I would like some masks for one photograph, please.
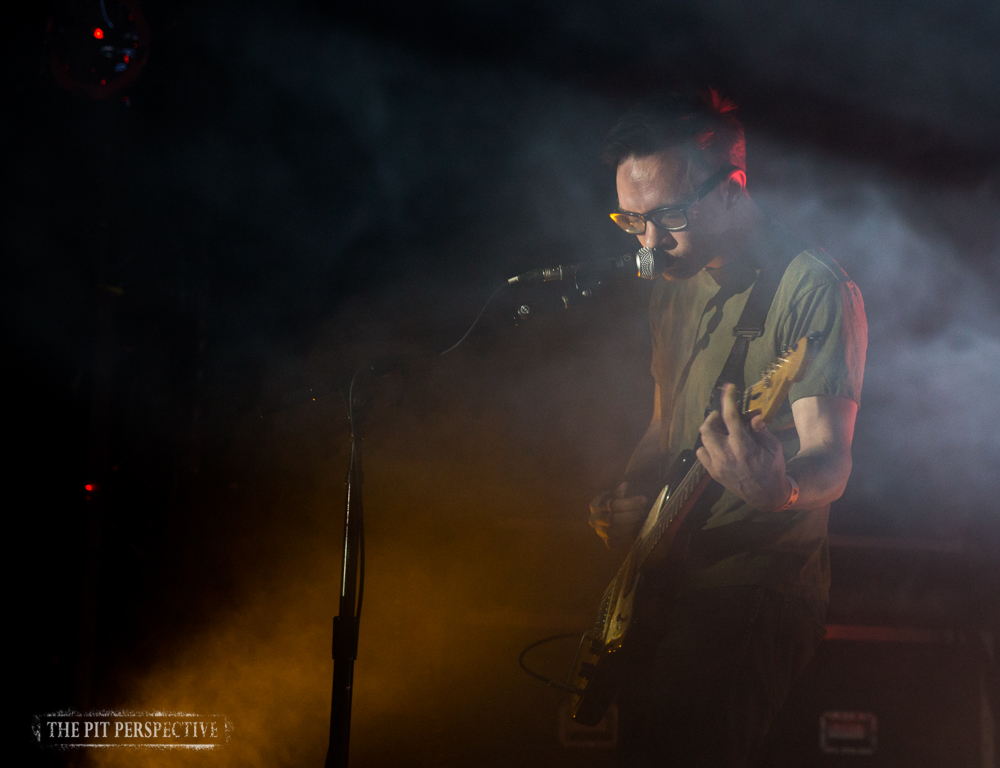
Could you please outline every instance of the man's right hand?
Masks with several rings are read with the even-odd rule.
[[[628,482],[623,482],[614,490],[600,495],[591,502],[589,523],[609,548],[616,548],[633,541],[646,518],[649,508],[649,501],[645,495],[633,495]]]

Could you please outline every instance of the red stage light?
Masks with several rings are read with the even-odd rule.
[[[91,484],[86,484],[84,489],[88,492],[90,492],[94,490],[94,486]]]
[[[112,12],[113,20],[108,18],[105,0],[98,3],[55,3],[48,21],[49,27],[54,33],[49,41],[49,68],[58,85],[72,91],[82,91],[92,99],[103,99],[115,95],[138,77],[148,55],[149,31],[139,4],[142,0],[114,0]],[[93,15],[99,4],[105,18]]]

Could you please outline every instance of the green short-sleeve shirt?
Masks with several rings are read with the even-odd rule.
[[[754,257],[744,256],[717,270],[705,269],[687,281],[656,280],[651,297],[650,314],[653,349],[651,371],[660,391],[661,447],[665,466],[696,441],[712,389],[734,343],[733,329],[742,311],[757,273]],[[783,349],[816,330],[821,334],[817,352],[803,380],[795,383],[770,428],[782,442],[787,461],[800,449],[790,403],[804,397],[833,394],[860,401],[867,340],[867,326],[861,292],[834,260],[819,249],[802,251],[790,263],[780,283],[766,319],[764,335],[750,342],[744,374],[746,385],[754,383]],[[761,513],[731,492],[712,482],[693,513],[702,527],[691,537],[685,588],[758,584],[801,597],[828,599],[829,577],[827,526],[829,507],[807,511],[791,510],[781,513]]]

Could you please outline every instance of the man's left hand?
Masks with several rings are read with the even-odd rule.
[[[697,451],[697,456],[712,478],[740,497],[752,507],[762,511],[772,511],[781,508],[791,495],[791,485],[785,475],[785,460],[781,443],[769,430],[758,414],[749,423],[744,422],[737,404],[737,393],[735,385],[727,384],[722,397],[722,412],[713,411],[699,428],[703,444]]]

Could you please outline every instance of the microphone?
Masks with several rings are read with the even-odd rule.
[[[575,278],[581,271],[592,275],[601,274],[634,274],[645,279],[652,279],[659,275],[675,258],[653,249],[643,247],[635,255],[627,254],[616,257],[610,257],[576,264],[537,269],[517,275],[508,279],[508,284],[538,282],[561,281]]]
[[[508,284],[557,281],[575,278],[581,271],[590,274],[634,274],[633,269],[638,270],[638,262],[636,256],[626,254],[618,257],[610,257],[576,264],[537,269],[517,275],[508,279]]]
[[[635,257],[638,270],[638,276],[641,278],[651,280],[658,276],[673,263],[678,259],[671,255],[658,250],[656,247],[651,248],[643,247],[637,252]]]

